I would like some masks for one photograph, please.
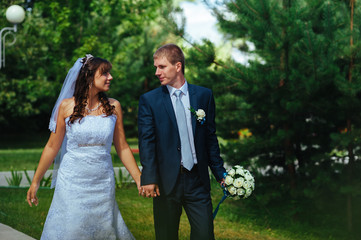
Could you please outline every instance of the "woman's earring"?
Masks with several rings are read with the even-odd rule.
[[[92,88],[92,83],[91,83],[89,88]]]

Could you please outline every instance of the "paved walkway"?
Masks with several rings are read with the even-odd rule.
[[[12,175],[10,171],[6,171],[8,172],[0,172],[0,186],[9,186],[9,185],[6,179],[11,179],[12,177]],[[30,185],[24,173],[24,171],[17,171],[18,174],[22,174],[22,179],[20,185],[22,187],[26,187],[30,186]],[[30,170],[26,172],[28,173],[29,176],[31,180],[32,179],[34,175],[34,170]],[[49,176],[52,172],[52,170],[48,170],[45,175],[45,177]],[[1,237],[0,240],[2,240]]]
[[[114,170],[116,175],[119,181],[122,178],[123,181],[133,181],[129,173],[125,168],[126,167],[121,167],[122,172],[122,176],[119,176],[119,173],[120,167],[114,167]],[[7,171],[8,172],[0,172],[0,186],[9,186],[9,185],[6,179],[11,179],[12,177],[11,172]],[[20,185],[22,187],[26,187],[30,186],[30,185],[24,173],[24,171],[17,171],[18,174],[22,174],[23,177],[22,178]],[[27,172],[31,180],[33,178],[34,174],[34,170],[29,170]],[[48,170],[45,175],[45,177],[48,177],[51,173],[52,175],[52,170]],[[138,167],[141,169],[141,166]],[[1,237],[0,240],[2,240]]]
[[[12,228],[6,225],[0,223],[0,240],[35,240],[35,239],[27,235]]]

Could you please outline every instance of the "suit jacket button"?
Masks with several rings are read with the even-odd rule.
[[[179,151],[182,149],[179,147],[176,149]]]

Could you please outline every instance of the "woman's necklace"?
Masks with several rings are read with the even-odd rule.
[[[92,109],[87,108],[89,107],[85,107],[85,109],[86,109],[88,113],[90,113],[94,111],[98,110],[101,104],[100,101],[97,106],[98,107],[96,107]]]

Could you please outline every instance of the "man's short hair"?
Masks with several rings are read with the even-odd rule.
[[[180,62],[182,65],[182,72],[184,76],[185,62],[185,58],[183,52],[180,47],[179,47],[175,44],[166,44],[157,49],[153,56],[154,60],[156,58],[166,57],[166,58],[170,63],[174,65],[178,62]]]

